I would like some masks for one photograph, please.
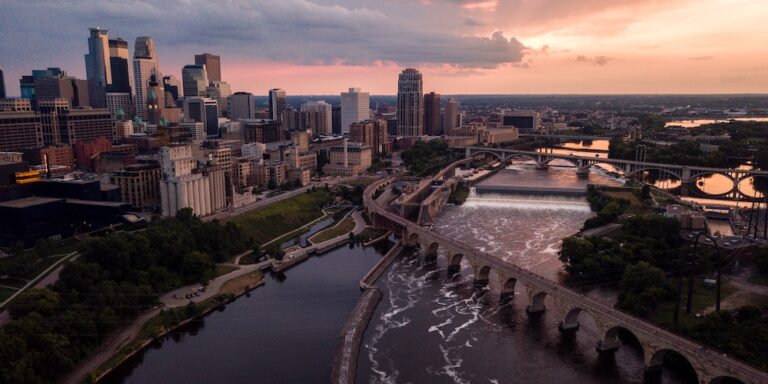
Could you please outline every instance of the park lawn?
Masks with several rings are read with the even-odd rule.
[[[12,295],[18,290],[14,289],[5,287],[0,287],[0,302],[2,302],[9,298]]]
[[[318,189],[289,198],[259,209],[243,213],[230,220],[237,225],[244,231],[253,237],[256,243],[265,244],[275,238],[300,227],[323,216],[322,208],[328,203],[331,197],[331,193],[324,189]]]
[[[309,239],[313,244],[318,244],[342,235],[345,235],[352,231],[355,227],[355,222],[351,215],[343,219],[342,222],[332,227],[317,233]]]
[[[635,194],[629,191],[618,191],[610,190],[603,192],[608,196],[615,199],[624,199],[630,201],[630,207],[635,208],[642,208],[643,204],[642,203]]]
[[[687,297],[687,279],[684,281],[682,293],[680,316],[680,322],[689,322],[696,321],[695,313],[700,313],[708,307],[715,305],[716,291],[714,287],[705,287],[703,283],[703,278],[699,277],[694,282],[694,291],[691,314],[686,314],[685,309]],[[673,324],[674,311],[675,305],[675,298],[659,303],[650,319],[657,323],[666,326]],[[721,299],[721,303],[731,294],[735,291],[727,279],[723,278],[722,282]]]

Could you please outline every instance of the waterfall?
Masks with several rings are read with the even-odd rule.
[[[565,196],[549,194],[545,195],[508,193],[488,193],[478,194],[472,186],[469,196],[463,206],[472,207],[492,207],[505,208],[528,209],[551,210],[564,210],[590,212],[590,208],[586,198],[574,196]]]

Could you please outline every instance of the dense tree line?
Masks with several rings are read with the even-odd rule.
[[[414,175],[423,176],[431,175],[436,173],[449,164],[454,161],[453,153],[445,142],[433,140],[428,142],[420,141],[414,143],[412,147],[401,152],[401,157],[404,163]]]
[[[118,325],[127,323],[140,312],[155,304],[162,293],[186,284],[204,282],[213,276],[216,262],[221,262],[249,248],[253,242],[233,224],[229,223],[223,225],[216,221],[204,223],[192,215],[191,210],[182,210],[176,218],[154,219],[146,230],[131,233],[119,232],[97,239],[88,240],[81,248],[81,256],[62,270],[58,282],[49,289],[33,289],[13,302],[9,310],[13,320],[0,329],[0,383],[43,383],[54,382],[103,342]]]
[[[746,361],[764,370],[768,369],[768,348],[764,347],[768,344],[768,320],[762,314],[760,308],[753,306],[745,306],[733,311],[723,311],[711,314],[698,321],[691,323],[683,323],[676,326],[675,330],[680,333]]]
[[[589,186],[587,196],[588,201],[592,210],[598,214],[584,222],[583,229],[587,229],[596,228],[610,223],[616,220],[622,214],[626,211],[630,204],[629,200],[623,199],[614,199],[600,192],[593,186]]]
[[[726,165],[727,156],[721,151],[714,151],[706,153],[700,150],[700,143],[692,141],[686,141],[684,142],[678,142],[668,146],[658,145],[650,143],[643,143],[646,147],[646,161],[654,163],[677,164],[684,165],[697,166],[720,167]],[[637,142],[625,142],[620,138],[615,138],[610,141],[609,150],[609,158],[615,159],[636,160],[636,148]]]
[[[682,241],[679,234],[680,224],[675,218],[668,218],[654,214],[640,214],[619,219],[620,215],[625,212],[630,203],[626,200],[613,198],[594,189],[590,189],[588,195],[589,204],[598,215],[585,221],[584,229],[588,229],[614,222],[621,222],[622,228],[608,237],[569,237],[564,239],[560,253],[560,258],[573,281],[583,285],[621,281],[621,289],[617,306],[622,309],[640,316],[648,316],[659,301],[670,297],[673,291],[666,277],[668,272],[677,272],[684,258],[683,251],[680,247]],[[703,260],[701,265],[711,265]]]

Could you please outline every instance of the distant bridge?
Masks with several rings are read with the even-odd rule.
[[[611,140],[612,138],[608,136],[598,136],[575,134],[571,135],[565,134],[542,134],[524,133],[520,133],[519,136],[532,138],[568,140],[582,140],[586,141],[603,140]]]
[[[732,190],[717,196],[750,199],[754,197],[744,195],[738,188],[741,182],[752,177],[768,177],[768,171],[692,166],[644,162],[637,161],[562,154],[484,147],[465,147],[465,157],[470,158],[485,154],[495,157],[504,162],[515,160],[529,160],[535,162],[538,167],[545,168],[554,160],[564,160],[577,167],[577,174],[586,175],[591,167],[600,164],[607,164],[621,171],[627,178],[646,171],[659,171],[680,181],[684,184],[692,184],[699,177],[715,174],[723,175],[732,181],[733,185]]]
[[[642,347],[645,366],[649,371],[660,370],[665,354],[670,351],[678,352],[690,363],[697,375],[698,382],[704,384],[715,384],[727,379],[737,379],[744,383],[768,384],[768,373],[638,318],[595,300],[515,265],[509,263],[457,240],[431,231],[408,220],[379,205],[373,198],[374,192],[388,187],[396,179],[390,178],[377,181],[366,188],[363,198],[366,210],[376,227],[390,229],[400,234],[403,245],[421,247],[427,258],[438,258],[438,249],[442,249],[450,270],[457,271],[463,259],[468,261],[474,273],[475,285],[480,286],[486,285],[495,273],[503,297],[513,297],[516,286],[523,286],[530,303],[526,309],[529,313],[545,311],[545,297],[551,297],[562,320],[560,326],[563,331],[578,329],[580,314],[590,315],[597,327],[600,337],[597,348],[602,351],[612,351],[621,347],[618,335],[621,330],[627,331],[636,337]],[[458,163],[454,163],[447,172],[443,172],[434,179],[446,177]]]

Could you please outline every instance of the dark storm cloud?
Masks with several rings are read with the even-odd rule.
[[[111,1],[88,0],[78,1],[36,1],[7,0],[0,18],[0,32],[3,42],[0,51],[1,57],[18,56],[31,47],[40,47],[30,55],[38,58],[44,54],[57,58],[63,49],[79,56],[80,62],[85,49],[86,27],[101,26],[109,29],[111,35],[121,34],[130,40],[137,35],[153,35],[161,52],[173,51],[183,48],[214,51],[231,56],[257,59],[261,58],[305,64],[341,63],[355,65],[363,65],[381,61],[405,65],[428,64],[445,64],[468,68],[493,68],[502,64],[520,62],[526,49],[517,39],[505,37],[501,31],[487,37],[465,36],[448,31],[433,31],[421,27],[419,20],[410,20],[407,15],[390,15],[369,7],[344,7],[337,5],[323,5],[306,0],[284,0],[220,1],[186,0],[150,1],[135,0]],[[29,67],[42,65],[28,63]]]

